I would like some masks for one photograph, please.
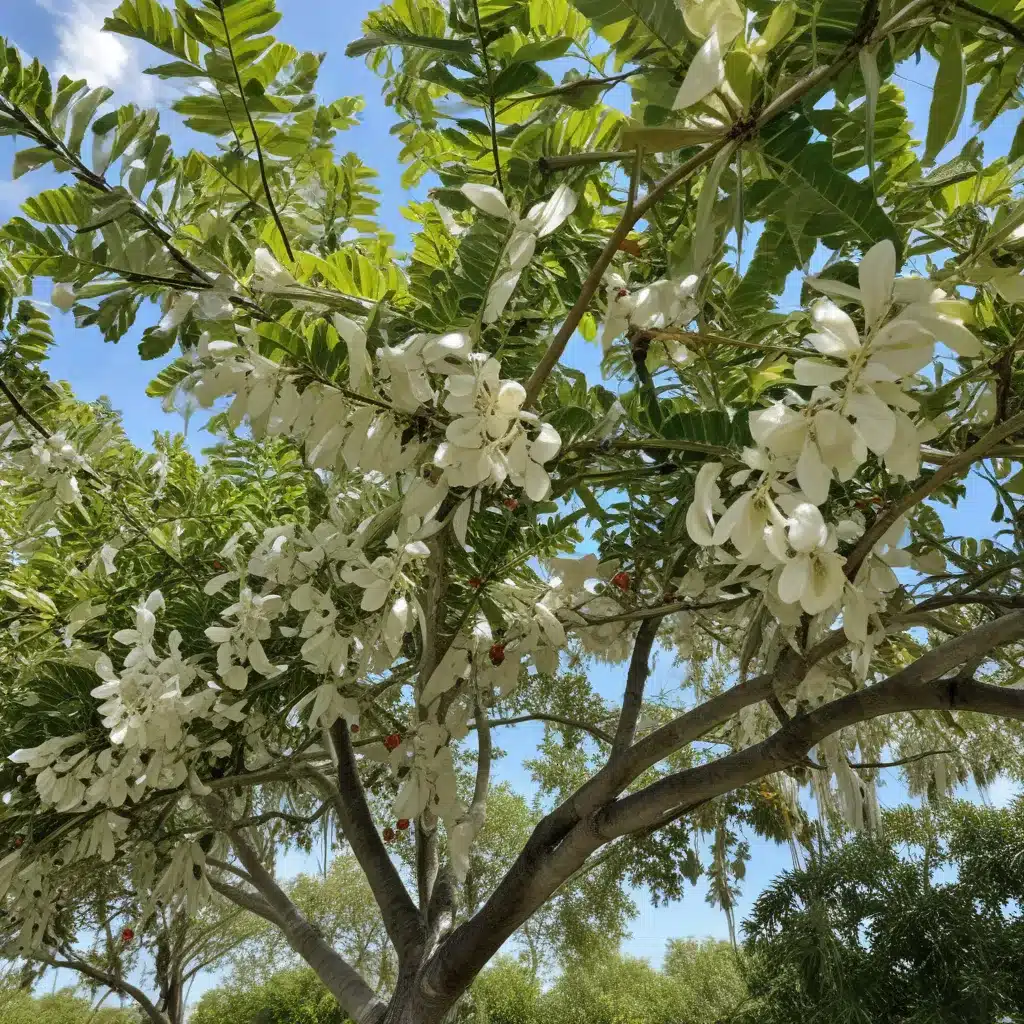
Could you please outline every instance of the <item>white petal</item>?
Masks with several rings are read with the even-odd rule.
[[[843,379],[848,372],[847,368],[839,367],[811,358],[799,358],[794,365],[794,377],[798,383],[807,386],[829,385]]]
[[[530,456],[534,461],[543,464],[556,456],[561,446],[561,439],[556,429],[548,423],[541,423],[537,437],[533,441],[530,447]]]
[[[542,466],[531,459],[527,463],[525,475],[524,489],[531,500],[542,501],[547,497],[550,491],[550,478]]]
[[[789,519],[788,540],[794,551],[807,552],[825,545],[828,538],[828,531],[821,512],[815,505],[803,501],[794,508]]]
[[[877,243],[864,255],[859,268],[859,282],[866,322],[869,329],[876,325],[883,317],[891,301],[896,269],[896,257],[895,248],[891,240],[884,239]]]
[[[365,331],[355,322],[339,313],[335,313],[332,318],[335,328],[347,347],[349,366],[349,388],[356,391],[362,383],[366,372],[368,363],[367,354],[367,337]]]
[[[885,453],[893,442],[896,427],[894,413],[882,400],[869,393],[859,393],[848,396],[848,408],[856,418],[856,429],[870,450],[880,455]]]
[[[538,237],[542,238],[550,234],[563,224],[575,210],[578,202],[578,197],[568,185],[561,184],[547,201],[534,207],[530,212],[528,219],[535,230]]]
[[[680,111],[697,104],[725,82],[725,67],[722,58],[720,42],[717,28],[715,28],[691,62],[672,108]]]
[[[381,608],[386,601],[390,588],[390,579],[378,580],[365,590],[361,603],[362,610],[369,611],[375,611]]]
[[[510,271],[510,272],[499,275],[493,283],[487,296],[483,322],[489,324],[494,322],[501,316],[517,285],[522,271]]]
[[[850,317],[830,300],[822,299],[815,302],[811,308],[812,321],[820,333],[809,335],[808,339],[818,351],[825,355],[843,358],[849,358],[860,349],[860,340],[856,327]]]
[[[796,469],[796,475],[799,486],[810,502],[816,505],[824,504],[827,499],[831,480],[831,470],[824,464],[817,444],[808,436],[799,457]]]
[[[210,579],[204,586],[203,590],[206,595],[211,596],[218,593],[230,582],[239,579],[239,574],[236,572],[226,572],[218,575]]]
[[[520,271],[525,268],[533,257],[535,251],[537,239],[534,234],[516,230],[509,242],[505,253],[510,271]]]
[[[810,560],[808,555],[800,555],[786,564],[781,573],[778,582],[778,591],[780,599],[784,604],[794,604],[799,601],[808,584],[810,575]]]
[[[508,206],[501,192],[492,186],[473,184],[464,184],[461,188],[462,193],[479,209],[489,215],[509,220],[511,216]]]

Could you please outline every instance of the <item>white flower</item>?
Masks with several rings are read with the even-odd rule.
[[[270,294],[299,287],[297,280],[273,256],[268,249],[260,247],[256,250],[254,256],[254,278],[252,284],[253,288]]]
[[[693,500],[686,513],[686,526],[688,534],[695,543],[702,546],[714,546],[714,531],[715,527],[714,512],[721,499],[720,489],[717,482],[723,468],[722,463],[710,462],[703,465],[696,476]]]
[[[567,185],[560,185],[549,199],[533,206],[525,218],[520,218],[511,211],[502,193],[491,186],[468,184],[462,186],[462,192],[476,207],[486,214],[509,221],[514,227],[502,257],[503,271],[494,279],[487,297],[483,317],[483,323],[493,323],[500,317],[516,287],[522,272],[534,255],[537,240],[550,234],[563,224],[576,208],[578,198]]]
[[[64,313],[68,312],[73,306],[78,299],[74,290],[69,284],[58,282],[54,284],[51,295],[51,304]]]
[[[746,22],[744,11],[735,0],[677,0],[682,11],[687,28],[698,38],[706,39],[716,28],[721,39],[726,43],[730,42],[743,31]]]
[[[391,402],[400,410],[414,413],[421,405],[432,404],[436,397],[429,375],[433,373],[449,374],[458,371],[472,350],[472,339],[466,333],[455,332],[445,335],[413,335],[397,347],[383,346],[379,355],[381,378],[391,380]]]

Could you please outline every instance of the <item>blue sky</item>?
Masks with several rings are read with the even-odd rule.
[[[0,14],[0,32],[28,53],[39,57],[52,69],[80,74],[94,83],[114,86],[118,99],[154,104],[165,109],[164,128],[169,129],[179,152],[189,144],[188,132],[175,127],[165,86],[140,72],[157,58],[143,48],[98,33],[103,18],[115,4],[109,0],[8,0]],[[367,102],[360,124],[340,141],[378,171],[382,196],[381,219],[404,246],[410,232],[399,210],[405,198],[399,183],[398,142],[387,133],[393,115],[380,99],[379,82],[362,61],[343,57],[344,45],[360,34],[360,21],[374,5],[366,0],[278,0],[283,16],[277,35],[300,48],[328,51],[319,86],[326,99],[361,93]],[[117,346],[104,343],[96,330],[74,331],[70,318],[55,314],[58,343],[51,361],[51,373],[70,381],[80,397],[91,400],[105,394],[122,413],[128,433],[138,444],[150,445],[153,430],[180,430],[180,419],[162,412],[158,403],[145,397],[144,388],[162,363],[141,363],[134,350],[145,322],[140,324]],[[659,961],[667,938],[687,935],[727,937],[724,915],[705,904],[703,886],[699,886],[681,902],[655,910],[640,892],[637,896],[639,909],[626,950]],[[526,725],[514,731],[502,730],[496,741],[510,753],[497,774],[528,794],[531,782],[522,765],[541,733],[541,726]],[[739,920],[762,886],[791,863],[788,850],[754,840],[745,889],[737,914]],[[50,183],[42,174],[10,182],[8,172],[14,148],[10,140],[0,139],[0,218],[12,216],[22,198]],[[934,68],[927,62],[902,69],[898,83],[906,89],[910,113],[923,138]],[[597,380],[600,374],[598,350],[577,336],[567,349],[566,360]],[[680,679],[669,655],[660,653],[653,674],[652,691],[679,687]],[[591,679],[599,691],[616,701],[621,687],[621,671],[595,666]],[[986,136],[988,158],[1006,151],[1012,126],[1003,118]],[[906,794],[892,772],[880,795],[888,807],[904,801]],[[957,528],[978,529],[977,511],[969,505],[957,514]],[[973,133],[966,123],[942,159],[957,151]],[[303,860],[288,856],[281,867],[290,873],[313,867]],[[990,795],[997,803],[1008,799],[1012,789],[1006,785]],[[194,449],[206,443],[203,437],[192,439]],[[798,296],[798,288],[790,288],[786,297]]]

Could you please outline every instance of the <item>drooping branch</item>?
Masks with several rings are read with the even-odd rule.
[[[550,722],[586,732],[610,746],[613,742],[613,737],[606,731],[595,725],[564,716],[547,713],[536,712],[510,718],[500,719],[491,719],[488,724],[492,727],[512,726],[529,722]],[[471,721],[470,728],[476,728],[476,723]]]
[[[845,569],[848,579],[854,579],[862,564],[886,532],[907,512],[948,482],[958,477],[1005,439],[1024,429],[1024,412],[1018,414],[994,426],[977,442],[944,464],[922,483],[902,497],[888,504],[884,512],[872,522],[848,558]]]
[[[290,244],[275,203],[266,172],[265,160],[260,139],[245,96],[245,90],[235,55],[226,13],[223,0],[216,0],[221,17],[229,59],[233,70],[240,100],[246,116],[253,139],[263,189],[271,214],[290,261],[294,261],[294,257]]]
[[[526,407],[535,403],[546,380],[557,363],[600,287],[605,273],[629,232],[672,190],[712,160],[724,148],[736,139],[750,139],[805,96],[828,83],[854,61],[861,49],[879,42],[902,27],[920,11],[937,4],[937,0],[914,0],[876,31],[878,0],[867,0],[860,21],[847,45],[835,60],[818,68],[788,88],[747,123],[738,122],[730,133],[711,143],[667,175],[641,200],[626,210],[583,284],[578,298],[553,338],[526,385]]]
[[[154,1024],[170,1024],[169,1019],[141,989],[119,977],[113,975],[88,962],[77,957],[67,950],[62,950],[63,960],[41,952],[31,954],[31,958],[36,959],[52,967],[75,971],[103,985],[112,990],[128,996],[136,1002]]]
[[[350,846],[367,879],[383,917],[385,928],[401,960],[408,958],[423,946],[423,922],[391,858],[374,822],[359,775],[348,724],[340,719],[329,731],[337,758],[337,814],[339,828]]]

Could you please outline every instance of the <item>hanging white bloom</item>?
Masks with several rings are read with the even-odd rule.
[[[483,318],[483,323],[493,323],[500,317],[518,283],[521,273],[533,257],[538,239],[546,237],[563,224],[575,210],[578,198],[567,185],[560,185],[548,200],[535,204],[524,219],[519,217],[511,211],[502,193],[492,186],[465,184],[460,191],[483,213],[506,220],[512,225],[512,233],[502,257],[503,272],[497,275],[487,296]]]

